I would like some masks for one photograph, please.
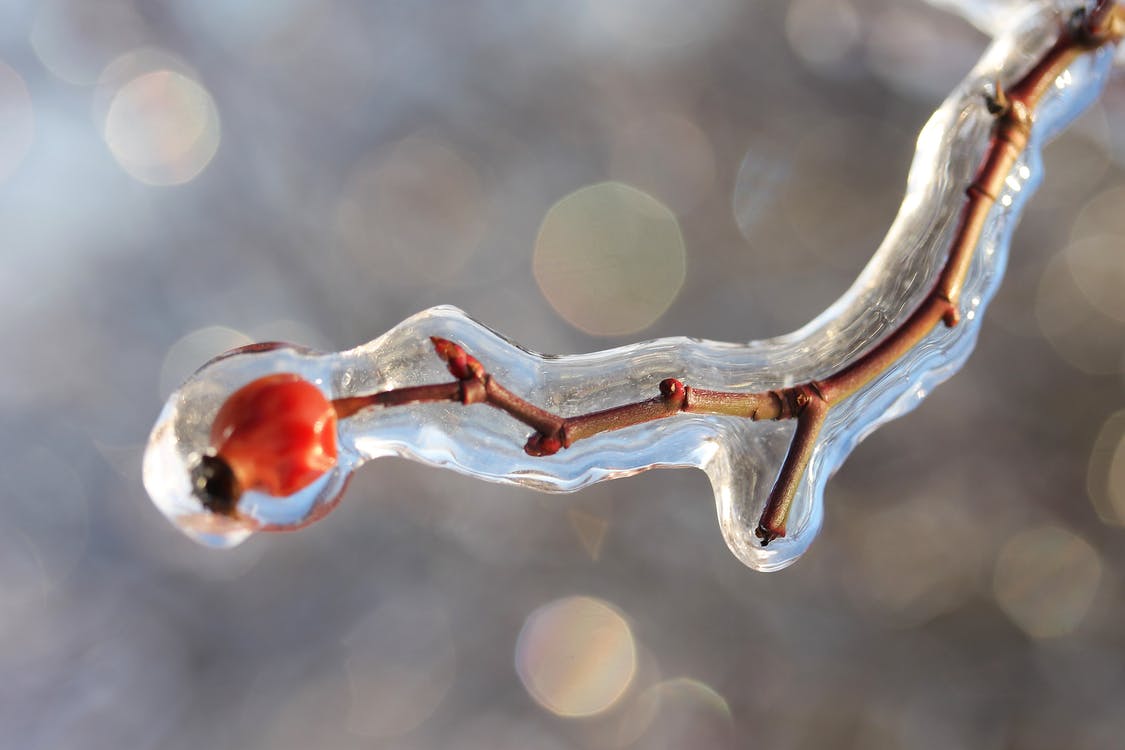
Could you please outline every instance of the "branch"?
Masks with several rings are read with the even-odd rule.
[[[997,81],[994,91],[984,94],[984,103],[995,119],[991,141],[974,179],[965,190],[966,197],[946,261],[930,293],[905,321],[854,362],[820,379],[777,390],[748,393],[696,389],[670,377],[659,384],[660,395],[650,399],[564,418],[538,408],[501,386],[480,363],[454,342],[433,336],[434,347],[458,381],[450,384],[399,389],[334,401],[341,418],[367,407],[438,401],[458,401],[465,405],[484,403],[501,410],[535,430],[524,449],[531,456],[550,456],[582,439],[686,412],[743,417],[756,421],[762,419],[797,419],[797,429],[755,531],[764,546],[784,535],[792,501],[810,459],[813,445],[829,411],[894,366],[940,323],[952,328],[961,321],[959,303],[967,272],[988,217],[1003,188],[1004,181],[1027,147],[1035,109],[1050,86],[1081,54],[1119,40],[1125,32],[1125,10],[1110,0],[1100,0],[1092,11],[1076,13],[1052,47],[1023,77],[1006,89]]]
[[[1053,15],[998,43],[963,88],[955,92],[922,132],[903,207],[887,240],[847,296],[795,335],[744,346],[682,339],[654,341],[617,351],[572,357],[540,358],[513,345],[456,312],[435,309],[407,321],[375,342],[348,352],[321,355],[260,346],[207,365],[170,398],[153,431],[145,458],[145,486],[161,510],[199,540],[227,547],[255,530],[293,529],[332,508],[354,468],[372,458],[395,453],[488,479],[564,491],[657,466],[697,466],[708,471],[715,489],[723,532],[733,552],[758,570],[784,567],[802,551],[795,537],[818,523],[824,481],[864,433],[917,404],[919,396],[964,362],[1010,235],[1013,215],[1034,184],[1027,160],[1053,126],[1090,99],[1109,63],[1108,53],[1091,54],[1086,68],[1074,63],[1125,35],[1125,10],[1106,0],[1057,28]],[[274,498],[252,491],[229,502],[201,503],[198,492],[229,486],[258,488],[245,466],[223,467],[223,435],[212,435],[217,413],[233,392],[281,371],[291,373],[329,393],[325,407],[339,424],[339,463],[309,486],[287,483],[293,494]],[[768,495],[752,514],[745,500],[757,494],[757,460],[771,460],[775,429],[748,426],[760,420],[795,422]],[[531,428],[522,452],[507,420],[461,419],[482,404]],[[454,380],[421,384],[432,347]],[[584,441],[652,421],[662,426],[612,440]],[[436,421],[402,405],[447,404]],[[1071,109],[1040,111],[1048,96],[1063,98]],[[654,384],[652,396],[631,402],[638,382]],[[929,291],[915,293],[910,284],[925,273]],[[581,412],[564,416],[549,410],[561,403]],[[219,472],[201,477],[200,465]],[[1030,68],[1021,62],[1037,49]]]

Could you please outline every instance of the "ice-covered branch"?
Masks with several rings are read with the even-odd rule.
[[[908,411],[963,364],[975,341],[981,317],[999,282],[1016,218],[1041,176],[1041,146],[1098,96],[1112,62],[1112,46],[1125,31],[1125,12],[1113,2],[1101,2],[1088,12],[1071,13],[1051,3],[1027,3],[1024,17],[1001,36],[922,130],[901,209],[885,240],[847,294],[796,333],[744,345],[666,338],[584,356],[544,357],[521,348],[450,307],[421,312],[365,347],[324,355],[282,346],[258,346],[210,362],[171,397],[155,426],[145,458],[145,484],[160,509],[198,540],[219,545],[235,544],[253,531],[297,528],[331,509],[353,469],[373,458],[395,454],[491,480],[562,492],[657,467],[698,467],[707,473],[714,487],[722,534],[743,563],[762,571],[785,567],[804,551],[821,524],[824,484],[860,440],[877,426]],[[274,396],[247,398],[244,386],[278,372],[317,386],[310,398],[323,400],[315,430],[306,434],[287,423],[282,439],[268,429],[269,416],[259,407],[233,418],[232,392],[241,404],[267,404]],[[291,460],[297,433],[324,467],[305,480]],[[260,477],[270,450],[284,453],[288,482]]]

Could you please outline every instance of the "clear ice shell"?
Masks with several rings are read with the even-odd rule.
[[[1046,9],[1061,13],[1074,10],[1078,4],[1071,0],[926,0],[932,5],[960,16],[990,36],[996,36],[1015,25],[1013,19],[1021,19],[1031,14],[1042,14]]]
[[[399,387],[449,381],[429,339],[438,335],[460,343],[510,390],[555,413],[569,416],[654,396],[660,380],[672,376],[700,388],[756,391],[795,384],[835,372],[889,332],[922,301],[940,272],[965,194],[989,141],[991,122],[981,95],[997,80],[1014,81],[1052,44],[1061,22],[1052,5],[995,42],[976,67],[933,116],[920,134],[903,204],[884,242],[847,293],[816,319],[792,334],[742,345],[673,337],[577,356],[543,356],[525,350],[453,308],[440,306],[413,316],[373,342],[342,353],[320,354],[288,348],[243,352],[209,363],[170,397],[152,433],[144,461],[144,484],[158,507],[190,536],[208,545],[234,546],[255,530],[294,529],[326,513],[338,499],[351,472],[369,459],[397,455],[483,479],[554,492],[572,492],[593,483],[661,467],[696,467],[707,473],[713,486],[722,533],[733,553],[746,565],[765,572],[791,565],[806,549],[822,524],[824,485],[858,442],[876,427],[911,410],[937,385],[961,367],[975,343],[983,311],[997,289],[1017,215],[1040,180],[1042,144],[1092,102],[1104,84],[1114,55],[1106,48],[1080,58],[1037,108],[1031,141],[989,218],[964,286],[961,324],[951,329],[939,326],[893,368],[830,411],[793,504],[786,536],[763,548],[753,532],[792,436],[792,422],[753,422],[740,418],[686,414],[593,437],[549,457],[530,457],[522,450],[530,429],[485,405],[431,404],[368,410],[340,422],[340,464],[314,485],[286,499],[249,493],[239,502],[243,522],[214,517],[190,494],[190,466],[208,446],[209,425],[226,396],[248,381],[273,372],[295,372],[317,384],[332,399]]]

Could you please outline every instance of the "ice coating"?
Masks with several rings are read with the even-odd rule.
[[[1041,13],[1047,8],[1062,12],[1073,9],[1074,4],[1058,0],[1039,0],[1030,2],[1026,0],[927,0],[930,4],[961,16],[985,33],[991,36],[997,36],[1013,25],[1013,18],[1032,13]]]
[[[883,243],[848,292],[821,315],[793,334],[740,345],[674,337],[577,356],[553,357],[530,353],[455,309],[441,306],[415,315],[373,342],[342,353],[320,354],[284,347],[247,350],[210,362],[170,397],[154,428],[145,457],[144,482],[157,507],[195,539],[216,546],[236,545],[253,531],[298,528],[328,511],[340,496],[350,473],[367,460],[393,454],[489,480],[560,492],[658,467],[695,467],[707,472],[714,490],[720,526],[730,548],[747,566],[764,571],[787,567],[803,553],[822,524],[825,483],[859,441],[879,425],[906,412],[963,364],[975,343],[981,316],[999,284],[1016,218],[1041,177],[1041,145],[1098,96],[1113,60],[1108,47],[1081,56],[1036,107],[1030,141],[988,217],[963,287],[960,325],[936,328],[891,369],[830,410],[793,503],[786,534],[765,547],[753,533],[794,431],[793,421],[753,422],[745,418],[686,414],[595,436],[548,457],[531,457],[522,450],[530,429],[492,407],[449,403],[372,408],[340,422],[340,463],[317,482],[293,496],[278,499],[249,491],[239,502],[240,520],[209,514],[191,493],[191,468],[208,446],[209,424],[228,395],[249,381],[274,372],[297,372],[335,399],[450,379],[429,340],[434,335],[455,341],[476,357],[501,384],[531,402],[565,417],[655,396],[659,381],[673,376],[698,389],[757,391],[788,386],[831,374],[855,359],[903,321],[927,295],[942,268],[968,186],[986,150],[993,121],[983,100],[995,81],[1010,82],[1020,77],[1055,40],[1062,22],[1054,3],[1038,4],[1017,29],[997,39],[980,62],[929,121],[920,135],[902,207]]]
[[[998,36],[1018,23],[1018,19],[1034,14],[1072,12],[1077,4],[1067,0],[926,0],[930,5],[960,16],[989,36]],[[1119,52],[1116,59],[1116,65],[1125,64],[1125,57]]]

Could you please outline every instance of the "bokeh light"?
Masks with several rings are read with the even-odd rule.
[[[1125,243],[1125,236],[1100,235],[1081,239],[1069,245],[1063,252],[1073,280],[1088,302],[1101,313],[1120,322],[1125,322]]]
[[[125,171],[138,180],[154,186],[170,186],[192,180],[204,169],[218,150],[219,122],[215,101],[203,86],[181,73],[163,70],[138,76],[118,90],[106,113],[105,139],[110,152]]]
[[[618,182],[605,182],[579,189],[557,202],[543,220],[535,246],[534,275],[548,301],[566,321],[588,333],[607,336],[634,333],[652,325],[670,306],[681,289],[686,273],[686,251],[677,218],[669,209],[647,193]]]
[[[541,607],[528,616],[517,641],[515,661],[517,672],[529,694],[548,711],[563,717],[584,717],[604,712],[619,701],[631,684],[637,665],[636,646],[630,626],[613,606],[601,600],[582,596],[575,596],[554,601]]]
[[[794,51],[806,63],[815,69],[830,72],[837,70],[860,41],[861,29],[859,15],[848,0],[794,0],[788,7],[785,26],[787,37]]]
[[[4,182],[20,165],[33,142],[35,133],[35,122],[33,106],[26,84],[21,76],[12,68],[0,60],[0,122],[4,123],[0,131],[0,183]]]
[[[1115,525],[1125,525],[1125,411],[1118,411],[1108,417],[1102,425],[1092,449],[1087,471],[1087,491],[1097,513],[1104,522]]]
[[[146,74],[161,71],[173,71],[196,80],[198,75],[183,59],[166,49],[154,46],[146,46],[132,49],[109,62],[99,74],[92,91],[91,114],[95,126],[104,133],[104,127],[111,107],[120,90],[128,83]]]
[[[1092,197],[1084,204],[1074,220],[1071,229],[1071,241],[1103,235],[1125,237],[1125,212],[1121,208],[1125,203],[1125,186],[1118,179],[1114,184]]]
[[[683,748],[705,748],[712,750],[740,747],[734,740],[730,709],[726,701],[714,688],[696,679],[682,677],[662,681],[643,691],[628,709],[646,727],[636,745],[647,750],[679,750]]]
[[[153,185],[178,185],[192,180],[207,166],[217,151],[220,138],[220,126],[217,108],[209,92],[195,80],[172,70],[158,70],[144,74],[125,83],[112,99],[105,120],[104,139],[114,157],[126,172],[141,182]]]
[[[254,343],[253,339],[241,332],[225,326],[208,326],[187,333],[175,342],[169,349],[165,356],[160,370],[159,383],[159,396],[161,400],[165,399],[207,361],[232,349]]]
[[[637,666],[629,688],[612,709],[583,722],[569,725],[582,734],[581,745],[606,750],[612,750],[644,746],[635,744],[650,728],[654,719],[656,702],[644,696],[649,689],[665,679],[655,655],[638,641],[636,645],[637,655]]]
[[[1042,526],[1020,532],[1005,544],[997,559],[994,576],[994,593],[999,606],[1019,628],[1033,638],[1049,638],[1063,636],[1073,632],[1086,616],[1098,587],[1102,566],[1098,554],[1085,539],[1065,529],[1055,526]]]

